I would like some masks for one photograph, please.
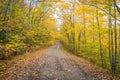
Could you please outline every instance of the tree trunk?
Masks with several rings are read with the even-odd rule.
[[[73,0],[73,5],[72,3],[73,7],[72,5],[73,9],[72,14],[72,26],[74,29],[74,40],[73,45],[74,43],[73,47],[74,45],[74,53],[76,56],[76,29],[75,25],[74,21],[75,23],[74,18],[75,6],[75,0]]]
[[[80,51],[80,46],[81,36],[81,32],[80,30],[78,37],[79,45],[78,43],[78,48]]]
[[[114,70],[116,74],[117,62],[116,63],[117,59],[117,31],[116,18],[116,8],[114,4],[114,14],[115,18],[113,19],[115,19],[114,24],[114,37],[115,41],[114,39],[115,43],[114,42],[115,46],[114,45],[115,49],[114,47],[115,51],[115,61],[114,59],[115,63],[114,62],[115,65]]]
[[[83,20],[84,32],[84,52],[86,49],[86,18],[85,20],[86,14],[83,6]]]
[[[101,30],[99,20],[99,16],[97,8],[96,10],[96,19],[99,32],[98,34],[99,36],[99,44],[100,52],[101,62],[101,66],[104,67],[104,62],[102,49],[102,45],[101,34]]]

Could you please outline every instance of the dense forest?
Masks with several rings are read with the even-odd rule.
[[[33,4],[33,2],[32,0],[29,2],[22,0],[1,0],[0,3],[0,59],[7,59],[12,57],[18,54],[21,54],[26,52],[34,48],[37,48],[46,46],[50,45],[54,43],[54,34],[53,32],[55,31],[56,27],[55,19],[51,15],[53,11],[50,9],[52,4],[47,3],[40,3],[40,5]],[[48,6],[50,7],[47,7]]]
[[[120,27],[119,20],[120,16],[119,0],[79,0],[80,1],[75,1],[71,2],[71,5],[67,4],[67,3],[60,7],[61,9],[63,22],[61,30],[62,37],[64,37],[62,41],[65,45],[67,45],[68,50],[73,52],[76,55],[83,57],[96,65],[101,67],[106,68],[110,70],[114,73],[119,73],[120,71]]]
[[[69,51],[75,55],[83,58],[89,61],[95,65],[106,69],[114,73],[119,75],[120,73],[120,5],[120,0],[0,0],[0,60],[6,60],[11,59],[18,55],[24,54],[35,49],[46,47],[53,45],[56,41],[60,41],[64,48]]]

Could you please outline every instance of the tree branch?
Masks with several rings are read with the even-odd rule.
[[[120,15],[120,7],[117,5],[116,0],[114,0],[114,3],[117,9],[117,10],[119,13]]]

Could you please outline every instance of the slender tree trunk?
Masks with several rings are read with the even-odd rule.
[[[111,32],[111,25],[112,27],[111,20],[111,2],[109,0],[109,23],[108,27],[109,25],[108,30],[108,34],[109,46],[109,57],[111,70],[112,72],[112,62],[111,49],[111,34],[110,36]]]
[[[8,3],[4,14],[5,16],[4,15],[4,20],[6,20],[8,13],[9,8],[11,3],[11,0],[8,0]],[[7,2],[6,1],[6,3],[7,3]]]
[[[95,18],[94,20],[94,14],[93,16],[93,20],[92,25],[93,23],[92,30],[94,32],[94,26],[95,28],[94,22]],[[93,34],[92,40],[93,44],[95,40],[94,37],[94,33]]]
[[[83,6],[83,20],[84,32],[84,52],[86,49],[86,18],[85,20],[86,14]]]
[[[114,55],[115,57],[114,52],[114,42],[113,37],[114,39],[113,30],[111,27],[111,47],[112,59],[112,72],[116,73],[115,72],[114,70],[115,68],[115,61],[113,60],[115,59]]]
[[[116,74],[117,62],[116,63],[117,59],[117,31],[116,18],[116,8],[114,4],[114,18],[115,16],[114,20],[115,18],[114,25],[114,37],[115,41],[114,39],[115,43],[113,44],[115,44],[114,48],[115,46],[115,61],[114,59],[115,63],[114,62],[115,65],[114,70]]]
[[[74,29],[74,53],[76,56],[76,30],[74,18],[75,6],[75,0],[73,0],[73,4],[72,8],[73,6],[72,17],[72,25]]]
[[[3,43],[4,49],[2,51],[3,55],[7,55],[5,54],[7,53],[6,50],[7,37],[7,30],[5,28],[3,31],[5,35],[4,39],[2,40],[4,40]],[[7,3],[7,6],[4,13],[4,21],[7,21],[8,12],[10,8],[11,2],[11,0],[8,0],[8,2],[6,1],[3,2]],[[3,25],[7,25],[5,23]],[[5,58],[4,56],[2,57]],[[5,27],[6,26],[4,26],[4,27]]]
[[[80,46],[81,36],[81,32],[80,30],[78,37],[79,45],[78,43],[78,48],[80,51]]]
[[[100,50],[101,62],[101,66],[104,67],[104,62],[102,49],[102,45],[101,34],[101,30],[99,20],[99,16],[97,8],[96,10],[96,19],[99,32],[98,34],[99,36],[99,46]]]
[[[111,70],[114,74],[115,72],[115,67],[116,67],[115,63],[115,59],[114,46],[114,39],[113,41],[114,37],[113,32],[112,23],[111,14],[110,16],[111,12],[111,7],[112,5],[110,0],[109,2],[109,54],[111,67]],[[116,22],[115,23],[116,25]]]
[[[118,41],[119,41],[119,43],[118,44],[119,46],[118,46],[119,48],[118,49],[119,54],[118,54],[118,71],[120,71],[120,28],[118,29],[119,31],[118,32],[119,32],[119,34],[118,34],[119,36],[118,36]],[[120,72],[119,73],[120,73]]]
[[[29,4],[29,8],[28,17],[28,22],[30,25],[31,21],[30,18],[30,14],[32,7],[32,0],[30,0]]]

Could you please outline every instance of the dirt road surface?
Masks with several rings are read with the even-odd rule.
[[[20,65],[18,69],[17,70],[14,66],[14,68],[10,68],[11,74],[6,80],[113,80],[111,79],[103,79],[97,78],[90,73],[86,73],[88,72],[84,69],[82,68],[86,67],[82,65],[77,62],[76,63],[76,59],[71,57],[61,49],[59,44],[57,44],[53,46],[46,50],[42,56],[41,58],[39,55],[32,57],[32,59],[27,61],[28,62],[22,63],[21,64],[21,65],[25,65],[25,64],[27,65],[23,67],[21,66]],[[85,64],[87,64],[86,62]],[[89,66],[89,63],[88,64]]]

